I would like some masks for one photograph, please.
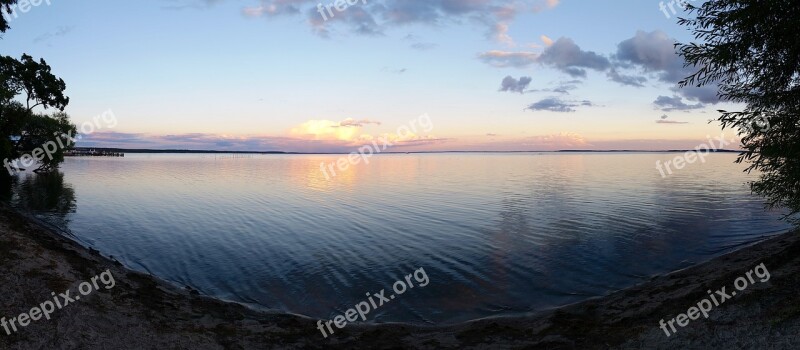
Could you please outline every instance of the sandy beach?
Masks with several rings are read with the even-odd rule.
[[[532,315],[480,320],[447,327],[423,327],[395,324],[349,326],[325,340],[317,329],[316,321],[293,315],[257,312],[237,304],[219,301],[127,269],[99,252],[87,249],[3,205],[0,209],[0,293],[0,317],[12,318],[54,298],[51,293],[78,289],[79,284],[107,271],[114,275],[115,287],[108,290],[104,288],[53,313],[50,320],[41,319],[9,335],[0,328],[0,347],[12,349],[69,348],[100,349],[107,348],[130,349],[154,348],[177,349],[299,349],[303,348],[456,349],[505,349],[528,348],[554,349],[615,348],[623,349],[646,348],[704,348],[715,347],[789,349],[800,345],[800,311],[798,307],[800,284],[800,237],[793,233],[785,234],[696,266],[664,276],[655,276],[649,282],[599,298]],[[706,291],[732,285],[734,280],[762,262],[769,269],[770,280],[754,285],[710,312],[708,319],[700,318],[668,338],[659,326],[659,320],[674,318],[708,295]]]

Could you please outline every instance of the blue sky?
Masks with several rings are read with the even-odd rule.
[[[85,137],[82,144],[96,146],[234,150],[343,152],[384,134],[393,137],[407,150],[689,149],[705,141],[707,135],[720,135],[719,127],[706,121],[716,118],[716,109],[736,108],[713,100],[713,88],[700,91],[673,91],[677,77],[684,72],[670,44],[692,38],[660,9],[660,1],[640,0],[601,1],[557,0],[508,1],[504,0],[387,0],[359,1],[326,22],[317,11],[318,0],[151,0],[128,2],[52,0],[17,16],[0,42],[3,55],[43,57],[67,83],[71,103],[67,110],[79,125],[110,109],[118,120],[114,128],[105,128]],[[394,131],[426,112],[434,123],[434,129],[400,137]]]

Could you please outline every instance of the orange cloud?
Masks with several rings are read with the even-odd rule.
[[[560,4],[560,0],[543,0],[533,6],[533,11],[536,12],[540,12],[547,9],[551,9],[559,5]]]
[[[289,133],[289,137],[303,140],[326,141],[336,141],[343,145],[358,146],[370,143],[373,141],[388,142],[396,146],[411,145],[420,145],[443,141],[431,135],[420,135],[407,126],[401,127],[394,133],[383,133],[374,135],[361,132],[365,124],[371,124],[380,125],[382,123],[368,120],[361,120],[359,121],[349,118],[343,121],[339,122],[327,120],[310,120],[291,129]]]
[[[290,135],[296,138],[312,140],[322,140],[353,141],[358,140],[359,127],[341,127],[343,122],[336,122],[328,120],[310,120],[290,130]]]

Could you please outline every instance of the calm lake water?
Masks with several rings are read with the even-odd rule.
[[[327,181],[319,164],[334,162],[339,156],[301,155],[128,155],[124,158],[68,158],[59,176],[22,176],[13,188],[12,203],[73,235],[79,242],[111,255],[133,269],[148,272],[179,285],[188,285],[205,294],[265,308],[329,319],[365,300],[365,293],[391,288],[393,283],[422,266],[431,280],[428,286],[411,290],[370,314],[371,321],[444,324],[491,316],[542,310],[606,294],[647,280],[649,276],[686,267],[789,229],[779,219],[782,213],[764,211],[760,199],[751,195],[745,183],[754,177],[743,173],[744,165],[734,165],[735,154],[713,154],[705,164],[695,163],[664,179],[655,168],[656,160],[669,160],[677,154],[591,153],[462,154],[380,155]]]

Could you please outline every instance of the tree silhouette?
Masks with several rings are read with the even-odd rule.
[[[800,36],[796,33],[800,25],[800,7],[795,0],[774,0],[764,1],[742,0],[710,0],[698,6],[689,4],[688,9],[694,18],[680,18],[679,24],[689,27],[698,43],[677,44],[679,51],[689,66],[696,68],[696,72],[680,83],[682,87],[718,84],[720,99],[747,104],[742,111],[721,111],[719,119],[723,127],[737,130],[742,140],[744,151],[736,161],[749,164],[747,170],[760,172],[759,179],[751,183],[751,190],[766,197],[768,207],[787,207],[791,215],[800,212]]]
[[[7,56],[0,57],[0,76],[4,76],[3,82],[4,92],[0,103],[7,104],[9,99],[19,95],[25,94],[26,108],[31,112],[35,107],[54,108],[62,111],[69,104],[69,98],[64,96],[63,92],[66,88],[65,82],[51,73],[51,67],[42,59],[38,62],[28,55],[24,53],[20,61]]]
[[[11,14],[12,10],[11,6],[16,4],[17,0],[0,0],[0,33],[3,33],[10,29],[8,22],[3,13],[7,13]]]
[[[38,61],[25,53],[19,60],[8,56],[0,56],[0,161],[7,162],[27,154],[31,154],[49,144],[57,144],[57,148],[49,147],[53,151],[48,153],[46,157],[41,158],[40,166],[36,171],[52,171],[63,161],[64,152],[73,146],[73,140],[65,135],[75,136],[76,127],[69,122],[69,118],[63,111],[70,101],[64,94],[66,87],[65,81],[52,74],[50,66],[42,59]],[[0,0],[0,12],[11,13],[11,8],[18,0]],[[4,33],[9,27],[5,16],[0,15],[0,33]],[[59,111],[51,116],[35,112],[36,107],[46,110],[53,108]],[[0,177],[8,175],[6,171],[0,171]],[[20,97],[24,103],[20,102]]]

